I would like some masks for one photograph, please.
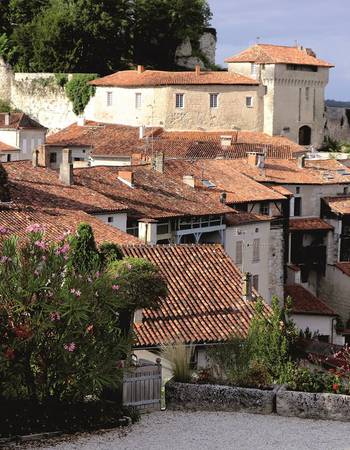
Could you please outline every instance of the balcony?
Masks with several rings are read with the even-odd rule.
[[[213,233],[217,232],[219,240],[222,244],[223,240],[223,232],[226,227],[223,221],[223,216],[203,216],[201,217],[195,217],[184,219],[179,219],[176,224],[176,242],[180,244],[182,236],[193,235],[196,243],[199,242],[203,234]]]

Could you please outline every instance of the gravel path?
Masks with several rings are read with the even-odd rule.
[[[40,449],[53,450],[112,450],[116,449],[125,450],[221,450],[260,450],[264,449],[293,450],[350,450],[350,424],[340,422],[307,420],[294,418],[285,418],[274,415],[255,415],[239,413],[209,412],[179,412],[167,411],[158,412],[143,416],[141,422],[133,426],[129,432],[112,431],[90,435],[75,436],[48,446],[42,445]],[[30,449],[38,449],[38,445]]]

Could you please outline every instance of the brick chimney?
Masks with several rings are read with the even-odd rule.
[[[45,167],[49,167],[50,165],[50,152],[48,147],[44,144],[39,146],[33,151],[32,157],[32,161],[33,167],[38,167],[36,166]]]
[[[201,67],[198,63],[195,67],[195,72],[196,76],[199,76],[201,73]]]
[[[144,66],[143,65],[139,65],[138,64],[137,69],[138,74],[142,74],[145,70]]]
[[[39,149],[35,149],[34,151],[33,149],[32,158],[32,166],[35,168],[39,166]]]
[[[164,153],[160,152],[162,153],[158,153],[153,156],[152,159],[151,165],[152,169],[160,173],[164,173]]]
[[[60,165],[59,177],[60,181],[69,186],[74,184],[73,175],[73,165],[72,161],[71,150],[67,148],[65,148],[62,152],[62,162]]]
[[[122,182],[130,187],[133,187],[134,183],[134,175],[132,170],[119,170],[118,173],[118,179]]]
[[[305,163],[306,157],[307,156],[303,155],[299,157],[298,158],[298,168],[303,168],[305,167]]]
[[[253,294],[252,290],[253,290],[252,280],[252,276],[248,271],[247,273],[243,273],[242,282],[242,292],[243,298],[245,301],[249,301],[253,300]]]

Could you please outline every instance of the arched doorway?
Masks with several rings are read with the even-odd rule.
[[[304,145],[302,146],[310,145],[311,143],[311,129],[309,126],[305,125],[305,126],[300,127],[299,132],[299,145]]]

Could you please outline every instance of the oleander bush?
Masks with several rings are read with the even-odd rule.
[[[102,258],[94,242],[92,231],[88,225],[82,224],[74,235],[65,235],[57,242],[47,242],[43,229],[38,224],[28,227],[26,237],[6,236],[7,230],[2,227],[0,231],[4,238],[0,255],[0,396],[8,401],[28,401],[35,405],[53,402],[74,403],[84,402],[87,398],[96,400],[100,398],[105,388],[118,389],[122,381],[122,361],[129,357],[132,342],[130,330],[132,314],[135,309],[146,306],[155,307],[166,292],[166,287],[156,268],[147,261],[127,258],[118,261]],[[145,283],[148,290],[142,290]]]

